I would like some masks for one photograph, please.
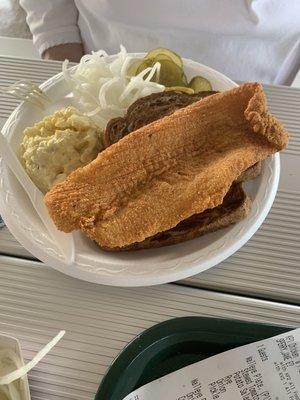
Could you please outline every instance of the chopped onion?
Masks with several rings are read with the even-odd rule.
[[[136,76],[130,77],[127,73],[128,66],[132,59],[128,54],[124,46],[120,46],[120,51],[115,58],[108,57],[106,52],[102,50],[86,55],[82,57],[79,64],[74,71],[68,70],[68,60],[64,61],[62,68],[63,76],[73,95],[78,107],[95,121],[100,127],[104,129],[107,123],[111,118],[123,116],[130,105],[135,101],[140,98],[153,93],[162,92],[165,88],[164,86],[151,81],[152,77],[160,72],[160,64],[156,63],[155,65],[144,70]]]
[[[14,371],[11,372],[3,376],[0,376],[0,385],[8,385],[20,378],[26,374],[33,368],[34,368],[37,363],[42,360],[45,356],[59,341],[64,335],[66,331],[60,331],[43,349],[39,351],[33,359],[25,365],[20,367]]]

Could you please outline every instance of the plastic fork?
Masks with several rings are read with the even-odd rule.
[[[43,200],[43,195],[39,189],[34,184],[28,176],[20,162],[15,154],[12,150],[5,136],[0,132],[0,155],[23,187],[29,198],[33,206],[51,237],[58,248],[59,248],[65,259],[65,264],[71,265],[75,259],[75,252],[74,241],[72,235],[64,233],[58,230],[51,219]]]
[[[43,109],[44,109],[47,103],[51,103],[51,101],[47,95],[39,88],[39,86],[35,84],[28,80],[21,80],[9,86],[0,87],[0,93],[5,94],[9,94],[20,100],[29,102]]]

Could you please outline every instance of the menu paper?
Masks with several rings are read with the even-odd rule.
[[[172,373],[145,385],[126,396],[124,400],[235,400],[300,400],[300,328],[277,336],[233,349],[193,364]]]

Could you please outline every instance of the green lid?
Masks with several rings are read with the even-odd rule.
[[[154,326],[140,334],[130,343],[125,348],[114,361],[103,379],[94,400],[121,400],[127,395],[139,387],[154,380],[181,368],[206,358],[231,349],[240,346],[281,334],[295,328],[263,324],[251,323],[231,320],[200,317],[183,317],[169,320]]]

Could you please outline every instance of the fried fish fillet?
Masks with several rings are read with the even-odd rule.
[[[127,246],[119,248],[101,248],[108,251],[128,251],[162,247],[180,243],[206,234],[227,227],[240,221],[248,216],[251,210],[252,201],[247,195],[243,187],[242,183],[233,183],[229,191],[224,198],[222,204],[211,209],[208,209],[198,214],[195,214],[188,218],[182,221],[177,225],[169,230],[157,233],[156,235],[146,238],[144,241],[131,244]]]
[[[237,179],[242,172],[259,161],[286,147],[288,140],[288,135],[281,123],[268,112],[262,85],[255,83],[248,83],[229,91],[207,97],[168,116],[143,127],[131,133],[104,151],[90,164],[73,172],[64,182],[54,187],[45,197],[45,203],[58,229],[68,232],[79,228],[102,247],[123,247],[172,228],[192,215],[217,206],[221,204],[233,181]]]

